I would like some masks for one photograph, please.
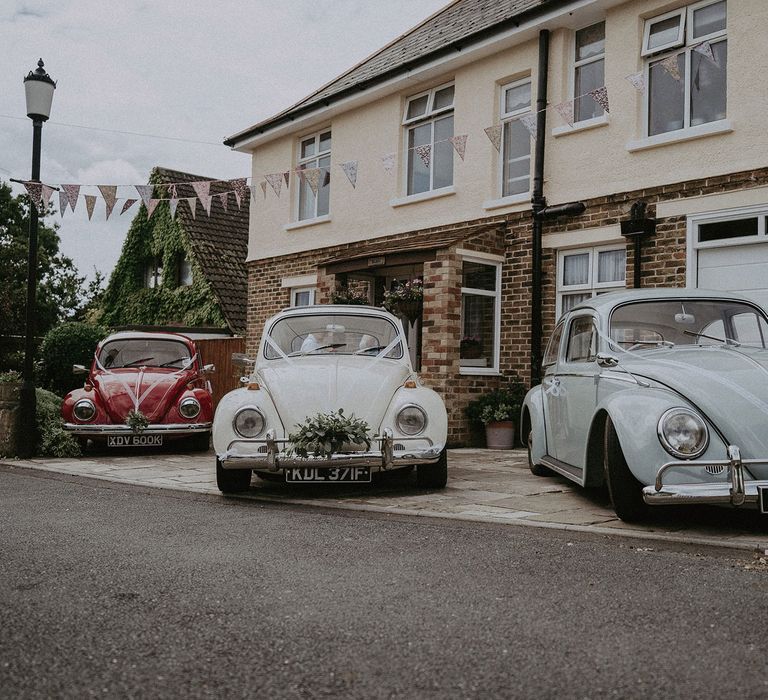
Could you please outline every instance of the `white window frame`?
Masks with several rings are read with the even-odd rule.
[[[304,135],[298,139],[296,169],[313,162],[317,162],[317,165],[310,167],[320,167],[319,164],[320,159],[328,156],[330,161],[332,150],[332,128],[329,126],[316,132]],[[323,214],[318,214],[318,208],[319,192],[323,185],[324,176],[322,174],[319,184],[317,196],[313,192],[314,202],[314,209],[313,216],[301,219],[301,202],[302,182],[298,175],[294,174],[298,181],[298,185],[296,189],[296,199],[294,213],[294,221],[301,223],[311,222],[317,219],[324,219],[330,216],[330,197],[329,195],[329,211]],[[310,139],[314,139],[315,143],[315,154],[304,158],[301,157],[302,144]],[[331,148],[324,151],[319,151],[320,141],[320,137],[326,133],[331,134]],[[330,162],[329,164],[329,174],[330,172]]]
[[[728,117],[699,125],[691,125],[691,53],[696,46],[708,40],[713,45],[728,40],[727,28],[701,37],[693,38],[693,12],[707,6],[716,4],[722,0],[703,0],[671,13],[646,20],[646,32],[651,24],[661,19],[679,13],[684,13],[681,25],[682,40],[674,45],[675,49],[668,52],[668,47],[664,49],[656,49],[649,53],[645,51],[646,41],[644,37],[642,56],[646,59],[644,63],[644,80],[647,87],[644,91],[643,105],[644,138],[655,139],[673,134],[684,134],[692,129],[698,129],[704,126],[711,128],[715,124],[722,124]],[[668,131],[653,135],[649,135],[651,94],[650,85],[650,65],[684,53],[685,59],[682,77],[683,83],[683,126],[679,129]],[[727,97],[727,74],[726,76],[726,99]]]
[[[291,294],[290,299],[290,307],[297,307],[296,299],[299,293],[309,292],[309,306],[316,304],[316,294],[317,288],[313,286],[308,286],[306,287],[293,287],[290,291]]]
[[[462,298],[460,320],[460,335],[463,334],[464,321],[463,314],[463,298],[465,294],[495,297],[494,308],[494,351],[492,361],[492,366],[480,367],[460,366],[460,375],[498,375],[500,363],[501,317],[501,297],[502,259],[498,256],[486,256],[480,254],[476,255],[461,255],[462,267],[464,262],[470,262],[496,268],[495,290],[491,291],[465,287],[460,288]]]
[[[455,108],[455,83],[451,81],[428,90],[409,96],[405,101],[402,123],[404,128],[403,151],[403,190],[408,198],[413,197],[425,196],[429,193],[438,192],[449,187],[453,187],[453,172],[451,179],[451,184],[442,188],[434,188],[434,153],[435,149],[434,122],[449,113],[453,113]],[[431,125],[431,154],[432,158],[429,168],[430,185],[428,190],[411,194],[408,190],[409,171],[409,134],[411,129],[418,125],[427,124]],[[435,94],[448,87],[454,87],[454,98],[449,106],[434,109]],[[427,108],[423,114],[408,119],[408,109],[412,102],[425,96],[428,95]]]
[[[682,46],[685,42],[686,12],[686,7],[660,15],[645,20],[643,36],[641,56],[645,57],[664,52],[670,49]],[[648,45],[650,38],[650,32],[653,25],[676,16],[679,17],[679,24],[678,35],[676,39],[668,43],[652,49]]]
[[[621,250],[626,253],[626,244],[611,244],[587,247],[566,249],[559,249],[556,270],[556,319],[560,319],[563,313],[562,307],[563,297],[576,293],[589,293],[591,297],[608,290],[620,290],[626,288],[626,260],[625,264],[625,276],[623,281],[597,282],[599,253]],[[564,271],[564,257],[582,254],[589,254],[589,278],[587,283],[566,286],[562,282]]]
[[[576,73],[578,68],[600,60],[605,61],[606,56],[604,47],[603,52],[587,58],[579,60],[576,59],[576,52],[577,48],[576,41],[576,36],[579,31],[589,28],[598,24],[603,24],[605,37],[605,20],[596,21],[577,29],[572,33],[571,52],[572,64],[570,76],[571,83],[570,88],[571,99],[575,101],[578,96],[576,93]],[[602,113],[590,118],[576,121],[573,121],[575,125],[583,124],[594,119],[604,119],[606,115],[604,108],[601,107]],[[605,66],[604,64],[603,79],[603,83],[605,83]]]
[[[768,204],[757,205],[691,215],[687,219],[686,286],[698,288],[698,251],[704,249],[732,247],[761,243],[768,244]],[[713,241],[699,242],[699,228],[700,224],[718,223],[738,220],[757,217],[758,223],[757,236],[747,236]]]
[[[500,125],[502,129],[502,141],[499,155],[498,178],[499,188],[498,186],[499,197],[504,200],[510,197],[529,197],[531,190],[531,175],[533,160],[533,149],[529,152],[528,191],[509,195],[504,195],[504,173],[505,161],[504,154],[505,150],[504,131],[505,124],[531,112],[533,100],[533,91],[532,78],[528,76],[501,86],[500,97]],[[527,84],[531,86],[531,98],[528,107],[505,112],[507,90]],[[522,176],[514,180],[523,180]],[[519,158],[519,162],[525,158]]]
[[[163,256],[157,255],[145,260],[143,267],[143,287],[147,289],[156,289],[162,287],[163,279]]]

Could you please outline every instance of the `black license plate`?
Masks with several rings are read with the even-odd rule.
[[[124,436],[108,436],[107,441],[107,447],[152,447],[163,445],[163,435],[126,435]]]
[[[367,483],[371,481],[371,472],[369,467],[340,467],[338,468],[290,468],[286,469],[285,474],[286,482],[299,483],[333,483],[338,482]]]
[[[760,512],[764,514],[768,514],[768,487],[758,487],[758,504]]]

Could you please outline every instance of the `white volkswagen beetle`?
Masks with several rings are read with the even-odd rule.
[[[560,318],[544,354],[542,383],[527,394],[522,411],[522,437],[528,441],[530,467],[534,474],[545,475],[556,472],[586,487],[607,484],[617,516],[627,521],[643,519],[649,505],[706,503],[768,510],[768,320],[763,310],[747,299],[722,292],[685,289],[647,289],[601,295],[581,303]]]
[[[447,480],[447,416],[444,404],[438,393],[422,385],[412,367],[402,326],[396,317],[381,309],[363,306],[322,305],[287,309],[267,320],[256,359],[250,360],[255,366],[246,386],[232,391],[222,398],[215,413],[213,432],[218,489],[227,494],[248,489],[252,470],[263,476],[283,474],[287,482],[370,482],[372,472],[416,465],[418,486],[443,489]],[[298,457],[291,448],[289,436],[303,422],[319,413],[328,414],[342,409],[344,416],[365,420],[370,428],[369,444],[346,445],[328,457]]]

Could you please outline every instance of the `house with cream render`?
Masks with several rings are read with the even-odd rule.
[[[226,145],[252,155],[253,185],[265,182],[251,204],[248,255],[248,348],[255,349],[264,319],[285,306],[327,302],[335,289],[353,288],[377,305],[395,280],[424,280],[422,316],[409,326],[414,360],[424,381],[442,393],[449,411],[451,444],[465,444],[472,437],[462,410],[470,399],[513,378],[536,383],[541,369],[542,347],[559,315],[587,296],[632,286],[685,286],[741,291],[768,306],[768,141],[766,137],[768,45],[758,27],[768,27],[768,2],[757,0],[457,0],[294,106],[225,140]]]

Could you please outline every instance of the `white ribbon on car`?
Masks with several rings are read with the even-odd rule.
[[[134,410],[138,411],[141,404],[154,388],[168,376],[172,376],[176,377],[193,365],[197,357],[197,353],[179,369],[170,375],[165,375],[160,377],[147,388],[144,392],[139,395],[140,388],[146,366],[141,366],[136,382],[136,389],[134,390],[122,376],[107,368],[101,362],[96,354],[94,357],[97,367],[103,372],[117,379],[124,388],[134,404]],[[174,387],[168,387],[163,397],[170,391]]]
[[[395,339],[376,355],[373,360],[372,365],[373,366],[392,351],[397,345],[401,343],[401,339],[398,334]]]

